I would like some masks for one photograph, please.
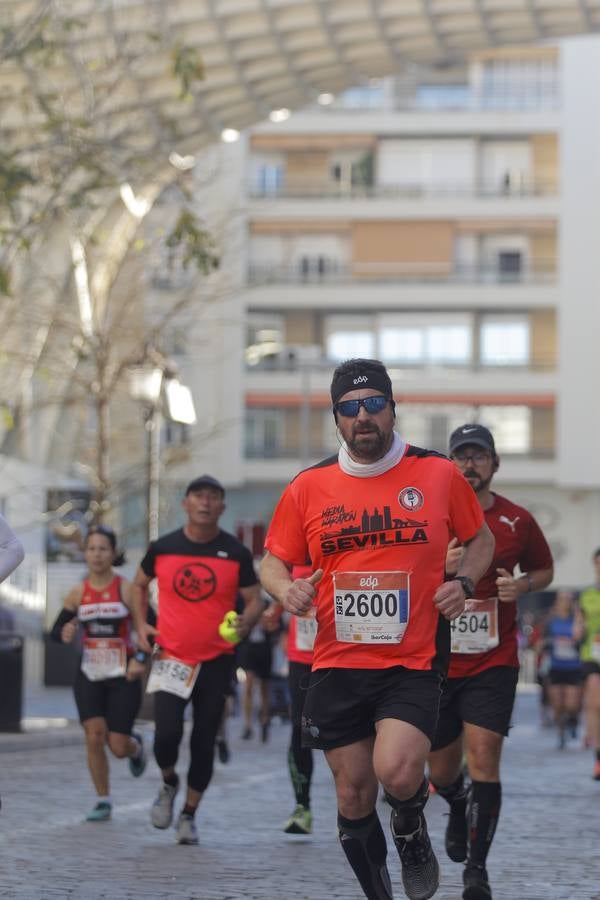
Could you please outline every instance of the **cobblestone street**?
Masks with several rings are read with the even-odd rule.
[[[136,900],[140,898],[183,900],[360,900],[361,894],[339,846],[336,833],[336,809],[330,774],[319,754],[313,784],[314,834],[303,839],[283,834],[280,827],[294,805],[286,767],[288,725],[275,723],[268,744],[240,741],[241,721],[235,718],[228,724],[233,757],[227,765],[216,764],[215,776],[198,814],[199,847],[176,846],[173,830],[157,831],[149,823],[149,808],[160,781],[153,760],[141,780],[132,779],[124,762],[111,761],[112,793],[115,803],[112,822],[96,824],[82,822],[93,800],[79,727],[71,724],[60,732],[39,731],[23,735],[0,735],[0,789],[3,801],[0,816],[0,897],[38,899],[63,898]],[[600,900],[600,784],[591,781],[592,757],[577,741],[563,752],[557,751],[554,734],[538,727],[537,697],[532,694],[519,694],[515,727],[505,747],[503,811],[489,866],[495,900]],[[446,860],[443,850],[446,805],[435,796],[426,807],[430,831],[443,870],[437,900],[459,900],[462,894],[461,867]],[[398,863],[391,842],[388,859],[396,897],[403,897]],[[387,832],[388,807],[381,804],[379,811]],[[151,743],[151,725],[143,726],[146,738]]]

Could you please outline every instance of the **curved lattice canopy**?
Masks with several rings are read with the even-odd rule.
[[[93,398],[102,425],[113,386],[133,351],[116,361],[111,356],[110,326],[140,319],[121,310],[111,317],[109,299],[142,220],[166,185],[185,174],[185,157],[220,139],[225,129],[236,130],[265,119],[273,110],[302,108],[322,93],[336,93],[369,77],[398,72],[408,63],[448,66],[462,62],[471,52],[501,45],[537,42],[600,30],[600,0],[0,0],[0,413],[8,436],[1,447],[18,453],[23,436],[10,419],[22,425],[36,407],[45,413],[44,441],[28,439],[41,461],[60,457],[48,436],[65,434],[64,418],[45,411]],[[202,232],[187,212],[172,235],[182,248],[190,245],[202,271],[211,267]],[[101,432],[96,457],[102,462],[108,445]],[[81,395],[73,396],[73,386],[88,367],[91,374],[81,382]],[[106,485],[105,463],[97,464],[96,481]],[[131,338],[134,350],[147,343],[138,333]]]
[[[68,98],[68,114],[93,115],[95,129],[141,151],[214,138],[226,127],[237,129],[263,119],[272,109],[302,107],[320,92],[334,92],[357,83],[363,77],[395,72],[408,61],[451,64],[473,50],[504,44],[541,41],[600,29],[600,0],[167,0],[1,0],[2,81],[10,86],[13,103],[3,110],[2,129],[21,144],[39,119],[26,97],[46,93],[50,106],[58,93]]]

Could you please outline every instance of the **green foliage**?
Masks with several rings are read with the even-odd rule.
[[[0,295],[9,296],[11,295],[10,274],[6,268],[0,265]]]
[[[36,180],[30,170],[26,168],[17,161],[14,156],[0,152],[0,201],[11,208],[18,197],[25,186],[36,184]]]
[[[180,99],[190,96],[190,89],[194,81],[203,80],[205,76],[204,65],[200,54],[197,49],[191,47],[187,47],[181,44],[177,44],[172,51],[171,56],[173,64],[173,72],[175,76],[179,78],[181,84]]]
[[[180,249],[182,253],[182,264],[185,269],[192,263],[196,266],[199,271],[206,275],[218,268],[220,263],[220,259],[216,251],[214,242],[210,234],[200,223],[196,215],[190,209],[184,209],[180,214],[173,229],[166,239],[166,246],[172,249]]]

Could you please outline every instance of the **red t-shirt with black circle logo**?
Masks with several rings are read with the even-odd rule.
[[[449,654],[449,625],[432,604],[432,596],[443,581],[447,546],[454,535],[462,542],[472,539],[483,523],[483,512],[471,487],[447,457],[409,445],[400,461],[384,474],[363,478],[345,473],[339,466],[337,455],[300,473],[286,488],[275,509],[265,543],[269,552],[288,563],[301,565],[310,557],[314,569],[324,569],[316,597],[318,629],[314,647],[313,669],[332,667],[385,668],[399,665],[421,670],[436,668],[446,671]]]
[[[151,544],[141,563],[141,568],[148,577],[158,579],[158,595],[157,644],[171,655],[188,664],[210,660],[224,653],[234,653],[234,645],[222,639],[217,630],[227,612],[234,609],[239,588],[253,586],[257,583],[252,557],[248,549],[232,535],[221,530],[213,541],[202,543],[191,541],[181,528],[160,538]]]

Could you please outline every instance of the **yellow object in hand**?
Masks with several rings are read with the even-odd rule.
[[[238,643],[240,639],[238,632],[235,626],[238,616],[234,610],[230,610],[226,614],[218,629],[220,636],[226,641],[230,643]]]

